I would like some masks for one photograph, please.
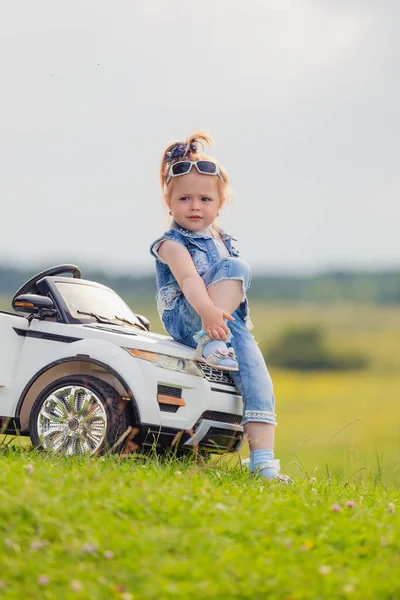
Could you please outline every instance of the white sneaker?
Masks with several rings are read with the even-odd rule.
[[[220,342],[220,347],[218,347],[212,352],[206,356],[203,355],[204,348],[207,344],[219,340],[211,340],[208,336],[204,336],[199,340],[194,357],[196,361],[201,362],[213,368],[218,369],[235,372],[239,370],[238,364],[234,349],[231,347],[228,348],[224,342]]]
[[[278,458],[273,460],[267,461],[262,463],[258,466],[257,470],[252,473],[255,475],[259,475],[261,470],[267,468],[273,468],[276,472],[272,480],[276,480],[282,483],[293,484],[294,482],[289,476],[284,474],[280,474],[280,462]],[[244,459],[240,459],[241,466],[250,470],[250,458],[246,458]]]
[[[273,460],[265,461],[257,466],[256,473],[262,477],[264,476],[260,472],[264,469],[268,468],[276,470],[274,475],[273,479],[283,483],[289,484],[293,484],[294,482],[288,475],[280,474],[280,459],[275,459]],[[270,478],[264,478],[268,480]]]

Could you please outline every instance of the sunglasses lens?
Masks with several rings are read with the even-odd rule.
[[[206,174],[216,174],[217,172],[217,165],[213,162],[206,160],[201,160],[197,162],[197,166],[200,172]]]
[[[189,171],[191,166],[191,162],[189,161],[182,161],[172,165],[172,167],[171,171],[175,176],[185,174]]]

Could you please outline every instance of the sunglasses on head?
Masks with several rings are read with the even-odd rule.
[[[209,160],[205,160],[191,161],[184,160],[172,164],[169,170],[166,180],[166,184],[170,183],[171,178],[180,176],[189,173],[194,165],[200,174],[213,175],[218,175],[222,181],[222,176],[220,170],[218,166],[215,162]]]

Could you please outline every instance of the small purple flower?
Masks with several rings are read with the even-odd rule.
[[[355,507],[356,505],[355,501],[351,500],[349,500],[346,502],[346,506],[351,509]]]
[[[45,540],[42,540],[38,539],[40,540],[35,540],[31,541],[30,545],[30,549],[36,551],[36,550],[40,550],[47,546],[49,542]]]
[[[114,558],[114,553],[110,550],[106,550],[108,551],[105,551],[103,555],[106,559],[110,560]]]
[[[183,143],[178,143],[165,154],[164,161],[170,163],[176,160],[182,159],[186,156],[191,154],[197,152],[197,145],[194,143],[191,144],[188,150],[186,151],[187,145]]]
[[[96,547],[92,544],[84,544],[82,547],[82,553],[89,554],[94,554],[96,551]]]
[[[342,510],[341,506],[337,503],[336,503],[332,505],[332,510],[335,512],[340,512]]]
[[[48,585],[49,582],[49,578],[45,575],[40,575],[37,580],[39,585],[45,586]]]

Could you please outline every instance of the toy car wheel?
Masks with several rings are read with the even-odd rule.
[[[107,450],[119,453],[122,444],[118,441],[126,429],[128,424],[125,403],[114,389],[103,381],[91,376],[74,375],[61,378],[48,385],[40,394],[33,405],[30,417],[30,435],[33,445],[39,449],[64,455],[99,454]]]

